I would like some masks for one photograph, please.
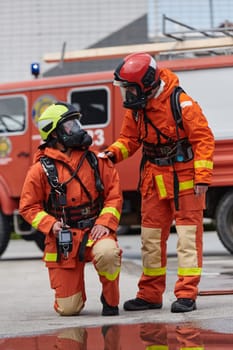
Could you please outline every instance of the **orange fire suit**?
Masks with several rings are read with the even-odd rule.
[[[69,315],[78,314],[84,306],[86,299],[84,280],[84,270],[85,262],[92,261],[98,273],[102,285],[104,298],[109,305],[117,306],[119,302],[119,277],[121,261],[121,250],[118,245],[115,233],[119,223],[122,205],[122,197],[118,173],[107,158],[98,158],[99,173],[104,186],[102,197],[103,202],[94,223],[110,228],[110,234],[94,242],[87,240],[83,262],[78,259],[79,248],[85,234],[91,228],[82,228],[70,227],[69,229],[72,233],[72,250],[66,258],[62,254],[58,254],[57,241],[52,231],[53,224],[60,219],[46,212],[44,203],[48,203],[51,188],[47,177],[38,158],[44,155],[54,159],[60,184],[68,181],[66,188],[66,202],[64,210],[80,207],[81,213],[86,214],[90,210],[87,195],[83,188],[85,186],[94,201],[98,196],[94,172],[86,158],[78,170],[83,151],[73,150],[70,157],[56,149],[47,147],[43,150],[38,150],[35,156],[35,160],[27,175],[21,194],[20,205],[20,214],[37,230],[45,233],[45,249],[43,258],[48,268],[51,286],[55,291],[55,301],[54,308],[60,315]],[[77,173],[83,185],[83,187],[74,176],[71,180],[70,169],[73,174]],[[67,210],[66,217],[62,217],[63,221],[70,218]]]
[[[136,296],[151,303],[161,303],[165,288],[166,270],[166,247],[171,225],[174,219],[178,236],[177,252],[178,256],[178,279],[176,283],[174,292],[177,298],[190,298],[195,300],[197,296],[197,289],[201,274],[202,265],[203,210],[205,206],[205,195],[195,196],[194,189],[195,184],[204,184],[209,185],[211,182],[213,167],[214,138],[205,116],[197,103],[183,91],[180,96],[179,101],[182,115],[183,129],[179,127],[177,133],[177,126],[173,116],[170,101],[170,96],[175,87],[180,85],[178,78],[172,71],[162,68],[160,73],[161,83],[158,91],[153,98],[148,99],[146,108],[137,112],[126,110],[119,138],[106,150],[114,153],[114,162],[119,162],[131,156],[143,145],[158,146],[160,150],[165,151],[167,145],[173,144],[178,140],[187,139],[192,149],[193,157],[186,161],[174,161],[170,164],[157,164],[151,159],[144,162],[141,173],[140,189],[142,202],[141,207],[142,224],[141,231],[143,272],[138,284],[139,290]],[[179,208],[175,207],[174,186],[177,182]]]
[[[201,334],[201,330],[185,324],[179,326],[167,323],[146,323],[140,325],[140,337],[144,344],[146,350],[153,349],[159,349],[168,350],[172,349],[189,350],[203,350],[205,349]]]

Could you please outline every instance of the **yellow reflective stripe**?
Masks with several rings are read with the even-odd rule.
[[[88,239],[87,243],[86,244],[87,247],[91,247],[94,243],[94,240]]]
[[[125,145],[120,142],[117,141],[111,145],[113,146],[111,147],[115,147],[119,148],[122,154],[123,159],[125,159],[129,157],[128,150]]]
[[[178,268],[178,275],[183,276],[196,276],[201,275],[202,269],[203,268]]]
[[[197,160],[195,161],[194,162],[194,168],[202,168],[213,169],[213,161],[203,160]]]
[[[32,222],[32,227],[36,229],[38,228],[39,224],[43,218],[47,215],[48,215],[48,213],[44,211],[42,211],[37,214]]]
[[[203,350],[206,348],[202,347],[184,347],[180,348],[180,350]]]
[[[147,346],[146,349],[147,350],[167,350],[169,349],[167,345],[149,345],[151,346]]]
[[[144,275],[149,276],[158,276],[165,275],[166,273],[166,267],[154,268],[149,268],[143,267],[143,271]]]
[[[116,273],[111,274],[107,272],[102,271],[104,272],[99,271],[98,273],[100,276],[104,276],[107,280],[112,281],[114,281],[118,276],[120,272],[120,268],[117,268],[115,272]]]
[[[163,179],[163,176],[161,175],[156,175],[155,178],[160,194],[160,197],[163,198],[167,196],[167,193]]]
[[[113,215],[119,220],[120,220],[120,214],[118,210],[116,208],[112,207],[106,207],[102,209],[99,215],[100,216],[104,214],[109,213]]]
[[[47,262],[56,262],[57,260],[57,253],[46,253],[45,256],[44,260]]]
[[[187,181],[179,182],[179,189],[180,191],[189,189],[194,188],[194,181],[192,180]]]

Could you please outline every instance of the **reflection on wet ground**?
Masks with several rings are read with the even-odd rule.
[[[82,327],[62,329],[53,333],[13,338],[4,338],[0,339],[0,350],[17,350],[19,349],[28,350],[98,350],[175,350],[180,349],[191,350],[224,350],[233,349],[233,334],[216,332],[211,330],[201,329],[189,323],[180,324],[160,323],[144,323],[140,324],[120,325],[113,325],[91,328],[80,328]]]

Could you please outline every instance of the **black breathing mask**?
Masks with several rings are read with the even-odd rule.
[[[121,94],[123,99],[123,107],[136,111],[137,111],[146,107],[147,100],[147,96],[149,93],[143,91],[139,85],[135,83],[129,83],[125,81],[114,80],[114,85],[119,86],[121,90]]]
[[[125,99],[123,103],[123,106],[126,108],[138,111],[137,110],[145,108],[147,101],[147,97],[144,93],[140,93],[140,95],[134,93],[130,91],[126,91],[125,95]]]
[[[57,132],[58,140],[61,143],[67,148],[72,148],[85,149],[89,147],[92,143],[92,139],[90,135],[83,129],[82,130],[82,126],[80,122],[77,118],[72,118],[74,119],[68,119],[60,122],[60,123],[57,128]]]

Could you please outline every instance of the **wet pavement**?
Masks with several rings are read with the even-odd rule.
[[[127,350],[134,349],[169,349],[190,348],[222,350],[227,349],[233,349],[233,257],[222,247],[215,235],[210,234],[205,244],[207,248],[204,254],[203,276],[200,285],[200,292],[204,293],[197,298],[197,310],[189,313],[173,314],[169,311],[171,304],[174,300],[173,289],[176,278],[177,261],[175,254],[175,242],[171,242],[168,251],[167,287],[164,295],[163,306],[162,310],[152,310],[140,312],[127,312],[122,309],[124,301],[136,295],[138,279],[141,273],[140,254],[140,241],[138,236],[120,237],[119,239],[124,252],[120,281],[121,299],[119,316],[111,317],[101,317],[102,306],[99,299],[101,292],[100,284],[95,270],[91,264],[87,264],[85,269],[87,300],[84,310],[79,316],[69,317],[60,317],[53,311],[53,292],[50,288],[47,271],[41,259],[42,254],[33,242],[13,241],[0,260],[0,278],[1,282],[0,295],[0,350],[31,349],[39,350],[56,349],[78,349],[82,350],[99,349]],[[220,295],[213,295],[214,291],[220,291]]]
[[[0,339],[0,350],[16,350],[20,349],[27,350],[51,350],[55,349],[66,350],[102,350],[128,350],[132,349],[143,350],[174,350],[178,349],[193,350],[229,350],[233,348],[233,334],[217,332],[207,329],[202,329],[191,323],[182,323],[178,324],[168,323],[140,323],[142,324],[120,325],[104,325],[100,327],[77,327],[62,329],[56,332],[25,337],[20,337]]]

